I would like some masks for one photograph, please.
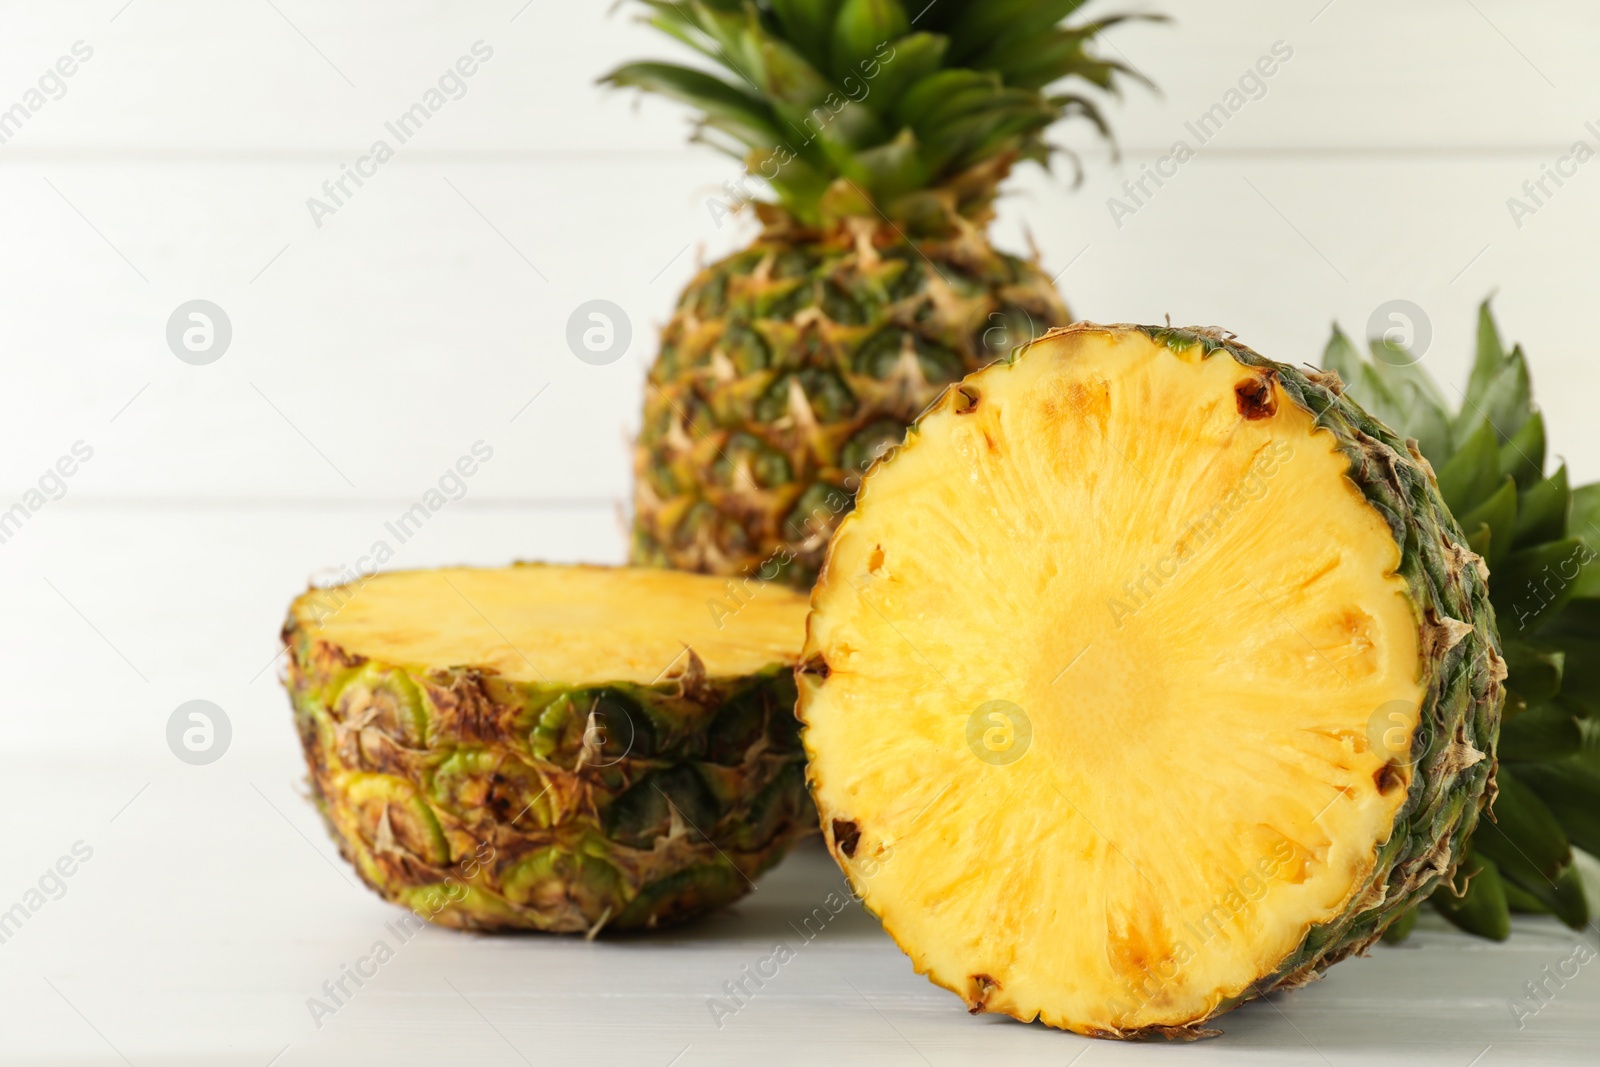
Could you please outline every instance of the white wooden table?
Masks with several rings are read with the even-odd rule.
[[[1574,934],[1550,922],[1521,921],[1511,942],[1497,946],[1460,936],[1429,915],[1408,944],[1340,965],[1320,984],[1245,1007],[1219,1021],[1225,1036],[1185,1048],[1100,1042],[995,1017],[968,1017],[958,999],[922,980],[870,916],[852,903],[807,940],[801,923],[844,883],[815,839],[759,883],[759,889],[724,915],[648,938],[488,937],[430,928],[402,940],[392,923],[403,914],[356,886],[292,781],[294,753],[285,744],[276,758],[250,760],[231,753],[208,768],[187,768],[174,761],[7,761],[0,800],[26,827],[21,842],[8,837],[8,893],[22,889],[14,875],[42,868],[81,839],[94,854],[0,951],[0,1063],[253,1065],[602,1063],[653,1065],[1006,1063],[1367,1064],[1592,1064],[1600,1032],[1600,964],[1590,963],[1520,1030],[1509,1007],[1528,982],[1573,953]],[[796,956],[742,1003],[724,990],[783,942]],[[360,987],[346,979],[346,995],[325,991],[381,941],[392,954]]]
[[[596,90],[593,79],[618,61],[668,50],[606,4],[511,0],[232,0],[0,0],[0,111],[82,40],[94,53],[0,150],[0,511],[81,442],[94,453],[0,548],[0,644],[8,687],[0,734],[0,910],[39,897],[0,948],[0,1064],[490,1064],[931,1063],[1593,1063],[1600,1044],[1600,964],[1590,964],[1519,1030],[1509,1003],[1572,951],[1575,935],[1548,922],[1519,922],[1512,942],[1490,946],[1426,921],[1409,945],[1339,966],[1324,983],[1227,1016],[1225,1038],[1188,1047],[1119,1046],[966,1013],[922,980],[865,913],[850,907],[719,1029],[708,1003],[839,884],[824,855],[802,851],[727,915],[649,940],[482,938],[429,929],[408,942],[319,1029],[306,1002],[383,938],[398,912],[355,885],[298,790],[300,759],[273,659],[282,608],[315,571],[353,564],[477,440],[495,449],[467,489],[398,549],[390,566],[622,558],[628,451],[653,335],[695,265],[748,239],[743,223],[717,224],[705,203],[738,168],[683,141],[678,109]],[[1507,338],[1524,341],[1552,435],[1577,484],[1600,478],[1600,363],[1585,319],[1599,285],[1600,161],[1586,164],[1518,227],[1506,204],[1600,120],[1600,14],[1580,0],[1227,0],[1149,0],[1177,24],[1119,28],[1110,44],[1164,87],[1108,108],[1124,149],[1118,165],[1077,130],[1087,182],[1021,173],[995,227],[999,244],[1020,250],[1030,232],[1077,313],[1100,319],[1221,324],[1279,360],[1315,360],[1333,318],[1356,336],[1386,300],[1415,301],[1433,328],[1426,363],[1444,383],[1464,382],[1475,302],[1493,288]],[[319,228],[307,202],[480,39],[495,55],[395,158]],[[1158,194],[1118,226],[1106,206],[1279,40],[1294,56]],[[230,750],[209,767],[179,763],[163,738],[172,709],[192,698],[217,702],[233,724]],[[174,308],[197,297],[217,302],[234,325],[230,350],[209,366],[180,363],[163,336]],[[563,340],[577,304],[612,299],[633,320],[633,347],[609,367],[579,362]]]

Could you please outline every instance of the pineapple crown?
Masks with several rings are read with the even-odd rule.
[[[1115,94],[1122,75],[1150,84],[1138,71],[1088,51],[1097,33],[1119,22],[1160,16],[1118,15],[1066,25],[1086,0],[934,0],[912,15],[900,0],[640,0],[650,9],[644,20],[699,52],[721,68],[722,77],[691,67],[661,62],[629,62],[603,77],[601,83],[658,93],[700,109],[694,137],[745,161],[749,174],[766,182],[784,211],[763,211],[768,222],[785,214],[811,227],[854,216],[883,216],[914,230],[947,230],[956,216],[986,220],[999,184],[1019,158],[1048,165],[1053,153],[1072,154],[1045,141],[1045,131],[1062,118],[1083,117],[1109,140],[1109,129],[1094,102],[1080,93],[1047,91],[1057,83],[1074,78]]]

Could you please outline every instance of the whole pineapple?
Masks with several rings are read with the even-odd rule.
[[[1440,913],[1467,931],[1497,940],[1508,936],[1510,911],[1550,913],[1578,930],[1588,924],[1589,910],[1571,844],[1600,855],[1600,743],[1592,719],[1600,709],[1600,484],[1570,488],[1565,465],[1547,476],[1544,419],[1532,402],[1529,369],[1520,347],[1506,351],[1486,302],[1480,307],[1474,365],[1460,405],[1451,404],[1426,370],[1404,347],[1374,339],[1369,360],[1336,328],[1323,356],[1323,366],[1340,374],[1347,394],[1400,433],[1413,437],[1436,472],[1440,490],[1476,552],[1489,564],[1490,589],[1509,672],[1499,756],[1502,765],[1491,818],[1479,822],[1459,878],[1435,892],[1432,899]],[[1410,918],[1390,932],[1394,940],[1410,929]]]
[[[1124,17],[1064,25],[1084,0],[943,0],[917,11],[896,0],[647,0],[651,24],[702,52],[726,77],[657,61],[624,65],[603,81],[667,95],[701,109],[696,136],[745,161],[748,177],[766,183],[777,201],[754,204],[763,231],[749,247],[702,270],[682,295],[650,373],[637,454],[633,561],[811,586],[836,523],[851,509],[861,475],[946,385],[1071,318],[1039,264],[992,248],[985,233],[999,186],[1018,160],[1050,161],[1045,130],[1063,117],[1079,116],[1106,130],[1092,101],[1047,88],[1072,77],[1109,90],[1129,69],[1086,50],[1095,35]]]

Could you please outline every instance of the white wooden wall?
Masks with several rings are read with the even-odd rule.
[[[495,456],[391,565],[532,558],[620,560],[625,549],[616,511],[628,494],[627,450],[655,332],[695,265],[748,239],[747,223],[716,224],[705,203],[739,168],[708,150],[684,145],[681,109],[595,88],[594,79],[619,61],[672,50],[607,3],[248,0],[16,0],[0,3],[0,110],[8,107],[79,40],[94,54],[0,151],[0,505],[9,506],[80,439],[95,455],[0,551],[0,644],[23,691],[6,713],[0,749],[19,752],[76,744],[162,755],[164,720],[179,701],[205,696],[231,711],[237,744],[287,756],[293,743],[270,665],[282,605],[318,568],[351,563],[476,440]],[[1315,361],[1333,319],[1356,335],[1385,300],[1413,300],[1432,321],[1427,363],[1444,382],[1464,382],[1474,304],[1492,290],[1503,330],[1528,350],[1554,444],[1580,482],[1600,478],[1600,371],[1588,321],[1599,284],[1600,162],[1589,162],[1519,227],[1505,201],[1582,138],[1600,147],[1599,13],[1579,0],[1227,0],[1166,0],[1173,24],[1123,26],[1107,43],[1162,86],[1159,97],[1134,86],[1108,112],[1121,137],[1121,163],[1077,130],[1088,178],[1081,187],[1036,171],[1020,176],[1003,206],[996,239],[1019,250],[1030,232],[1081,317],[1223,325],[1277,359]],[[319,228],[305,204],[479,40],[494,50],[454,99]],[[1157,157],[1279,41],[1294,54],[1148,205],[1116,225],[1106,199]],[[564,343],[568,314],[595,297],[624,307],[636,331],[627,357],[600,368],[576,360]],[[194,297],[222,305],[234,325],[231,349],[208,367],[180,363],[164,343],[168,315]]]

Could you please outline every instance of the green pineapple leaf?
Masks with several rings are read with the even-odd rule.
[[[1578,572],[1574,562],[1583,553],[1584,543],[1573,537],[1515,551],[1508,556],[1491,585],[1491,599],[1497,614],[1497,621],[1503,638],[1522,638],[1532,635],[1542,623],[1555,617],[1572,598],[1576,588],[1572,577]]]
[[[917,139],[911,130],[906,129],[892,142],[863,151],[854,157],[852,165],[857,174],[857,179],[868,188],[877,200],[891,200],[924,186],[928,173]]]
[[[1335,322],[1332,327],[1332,333],[1323,353],[1321,365],[1324,370],[1331,370],[1337,373],[1348,390],[1360,381],[1364,361],[1355,346]]]
[[[1483,424],[1465,440],[1446,464],[1436,471],[1440,491],[1452,512],[1458,515],[1467,514],[1497,490],[1501,482],[1497,438],[1491,425]]]
[[[1462,529],[1471,536],[1481,526],[1487,529],[1490,535],[1483,555],[1492,571],[1501,564],[1513,547],[1516,524],[1519,518],[1517,493],[1514,481],[1509,476],[1504,478],[1499,489],[1470,511],[1458,517]]]
[[[964,5],[949,26],[952,39],[957,42],[953,58],[964,60],[1000,40],[1014,36],[1031,36],[1060,22],[1073,14],[1084,5],[1085,0],[988,0],[988,2]]]
[[[1459,866],[1454,883],[1446,881],[1430,898],[1439,913],[1449,921],[1467,932],[1492,940],[1503,941],[1510,936],[1510,915],[1503,884],[1496,863],[1474,850],[1469,850]]]
[[[1503,647],[1508,671],[1507,687],[1516,691],[1531,704],[1553,699],[1560,692],[1566,655],[1558,649],[1532,642],[1516,640],[1506,640]]]
[[[1467,407],[1481,406],[1491,383],[1501,370],[1506,358],[1496,325],[1491,314],[1489,299],[1484,299],[1479,308],[1475,357],[1465,396]]]
[[[1572,495],[1569,488],[1566,468],[1563,464],[1553,475],[1534,484],[1523,495],[1520,509],[1517,513],[1514,534],[1516,544],[1522,548],[1566,537]]]
[[[1469,435],[1482,425],[1492,426],[1500,443],[1510,440],[1532,414],[1530,383],[1525,358],[1518,347],[1507,358],[1505,363],[1489,384],[1481,399],[1474,401],[1469,398],[1458,417],[1456,432],[1461,435]]]
[[[831,45],[831,72],[836,79],[859,78],[866,68],[866,64],[893,40],[911,32],[910,20],[899,0],[844,0],[834,23]]]
[[[870,81],[865,102],[881,116],[893,114],[896,105],[909,87],[939,70],[950,44],[948,37],[926,32],[908,34],[892,42],[892,59],[880,66],[876,77]]]
[[[1554,703],[1536,706],[1504,723],[1499,744],[1498,756],[1505,763],[1535,763],[1559,759],[1575,754],[1581,747],[1582,735],[1578,722],[1571,712]]]
[[[752,148],[769,147],[781,140],[776,116],[766,101],[699,70],[666,63],[642,62],[624,65],[608,75],[609,82],[616,86],[644,89],[694,106],[704,114],[701,123],[724,131]]]
[[[821,69],[829,59],[835,16],[842,0],[772,0],[770,4],[782,35],[791,41],[795,46],[813,65]]]
[[[1574,845],[1593,855],[1600,855],[1600,770],[1586,764],[1582,757],[1545,764],[1518,765],[1512,772],[1515,777],[1529,786],[1540,798],[1560,822]]]
[[[1536,410],[1509,441],[1501,446],[1501,470],[1515,479],[1520,489],[1527,489],[1542,479],[1545,462],[1545,433],[1542,415]]]
[[[630,63],[601,78],[602,83],[665,95],[700,110],[695,137],[728,152],[762,151],[755,160],[802,160],[806,168],[793,178],[764,169],[750,174],[770,186],[782,208],[803,224],[822,225],[845,215],[883,216],[913,232],[952,232],[952,214],[988,220],[999,184],[1020,159],[1047,165],[1059,152],[1078,164],[1070,152],[1046,140],[1046,130],[1063,120],[1085,120],[1110,141],[1108,126],[1095,101],[1081,92],[1050,90],[1075,80],[1116,96],[1124,80],[1149,81],[1126,64],[1096,54],[1094,43],[1107,29],[1130,19],[1159,20],[1158,16],[1114,15],[1068,25],[1084,0],[950,0],[913,6],[909,0],[641,0],[647,23],[684,44],[720,70],[721,77],[674,64]]]
[[[986,93],[997,91],[1001,83],[991,74],[963,69],[943,69],[912,83],[900,99],[893,113],[893,121],[901,127],[914,127],[926,121],[928,115],[938,106],[962,93],[975,90]]]

